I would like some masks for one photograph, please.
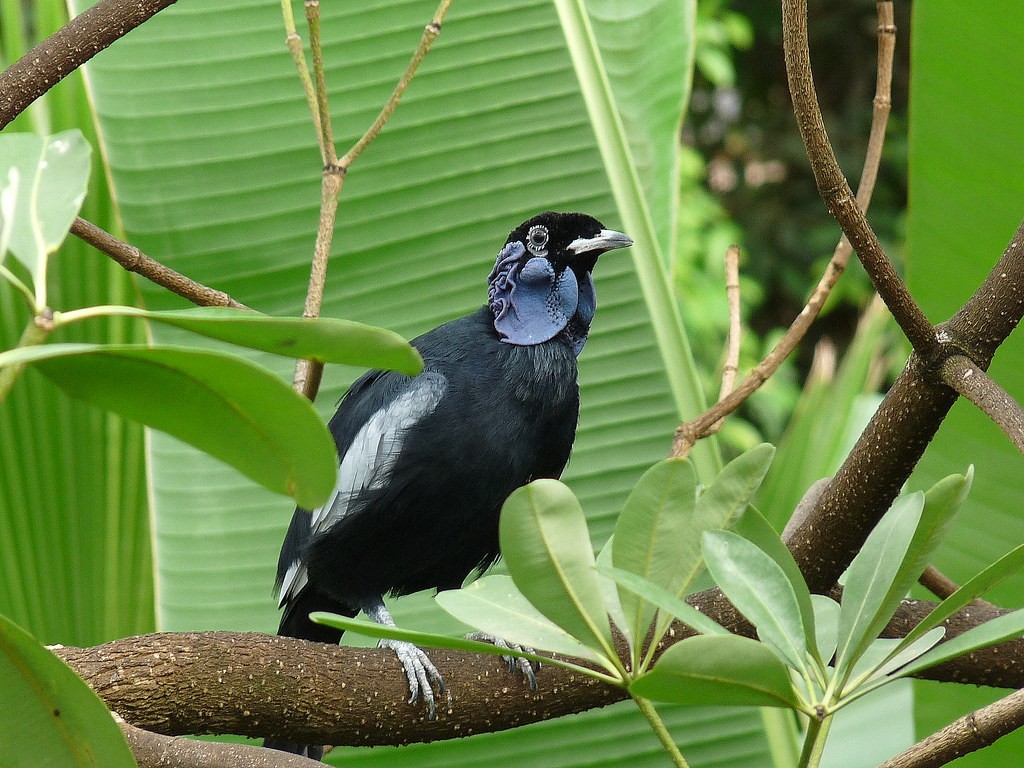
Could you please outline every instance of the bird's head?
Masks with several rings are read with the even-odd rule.
[[[546,212],[527,220],[511,232],[489,277],[489,305],[494,315],[494,327],[505,343],[525,346],[543,343],[564,332],[578,354],[585,342],[596,307],[596,297],[591,273],[599,256],[607,251],[632,245],[633,241],[623,233],[607,229],[597,220],[585,214]]]

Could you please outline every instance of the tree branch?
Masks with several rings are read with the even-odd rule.
[[[200,306],[222,306],[243,309],[251,309],[224,292],[207,287],[169,268],[143,253],[136,247],[124,242],[97,226],[80,217],[76,217],[69,230],[78,238],[91,245],[117,262],[127,271],[136,273]]]
[[[437,720],[428,720],[424,708],[406,704],[406,680],[393,654],[384,649],[341,647],[255,633],[206,632],[202,633],[162,633],[122,639],[92,648],[57,647],[52,649],[96,691],[109,707],[135,726],[163,734],[232,733],[256,737],[268,736],[304,743],[377,745],[432,741],[511,728],[603,706],[625,698],[622,690],[550,664],[543,669],[536,692],[495,657],[431,649],[429,654],[448,683],[449,703],[438,708]],[[977,651],[927,671],[923,676],[940,680],[1006,687],[1024,687],[1024,639]],[[752,637],[754,631],[717,589],[692,596],[694,606],[732,631]],[[1007,611],[972,604],[946,621],[947,637],[956,636]],[[905,636],[935,605],[924,601],[906,601],[886,631],[886,636]],[[662,647],[694,633],[677,622]]]
[[[177,0],[101,0],[97,4],[85,11],[55,33],[29,51],[0,75],[0,130],[9,124],[34,101],[68,75],[101,51],[165,8],[173,4]]]
[[[283,752],[242,744],[230,744],[194,740],[180,736],[167,736],[140,729],[121,720],[119,724],[139,768],[324,768],[322,762]]]
[[[821,197],[849,240],[879,293],[917,352],[923,355],[933,354],[938,344],[934,329],[899,277],[857,202],[839,166],[826,132],[815,92],[808,48],[806,0],[783,0],[783,37],[787,75],[798,125]]]
[[[303,317],[319,317],[326,281],[327,267],[341,189],[350,166],[379,134],[391,116],[437,37],[451,0],[440,0],[431,20],[425,27],[419,43],[391,95],[370,127],[339,161],[337,158],[333,138],[320,40],[319,0],[306,0],[305,4],[310,34],[310,42],[314,67],[315,104],[311,105],[314,112],[314,119],[321,131],[321,150],[325,157],[322,186],[320,221]],[[316,398],[324,365],[319,361],[299,360],[296,365],[292,387],[312,401]],[[289,33],[289,46],[292,47],[292,37]],[[300,77],[304,66],[299,65]]]
[[[1008,696],[963,717],[882,764],[878,768],[937,768],[965,755],[983,748],[1024,725],[1024,690],[1018,690]]]
[[[943,381],[973,403],[993,421],[1009,438],[1020,452],[1024,453],[1024,410],[1021,405],[981,369],[964,356],[954,355],[943,362],[941,369]]]
[[[827,267],[804,307],[771,352],[748,374],[737,388],[723,393],[718,402],[698,417],[680,426],[676,431],[671,456],[686,456],[696,441],[713,433],[711,429],[738,408],[772,376],[797,347],[817,318],[829,295],[845,270],[853,249],[845,233],[837,245]],[[864,212],[869,207],[881,159],[891,105],[891,89],[896,30],[891,0],[877,2],[878,16],[878,44],[876,86],[869,139],[857,195],[857,203]]]

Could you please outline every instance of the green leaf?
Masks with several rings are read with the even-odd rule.
[[[616,0],[586,0],[585,7],[628,143],[630,153],[666,264],[674,263],[679,186],[678,139],[689,96],[695,52],[694,35],[697,0],[657,0],[641,4],[620,2]]]
[[[587,12],[581,0],[554,0],[568,49],[620,216],[626,229],[635,242],[631,253],[653,323],[653,327],[677,408],[682,418],[689,418],[705,410],[704,393],[667,275],[665,258],[630,148],[623,122]],[[721,463],[713,440],[703,440],[696,445],[692,455],[699,474],[706,478],[718,471]],[[689,61],[679,61],[683,65],[692,66]]]
[[[74,129],[48,137],[31,134],[5,134],[0,137],[0,175],[10,184],[9,169],[17,169],[18,185],[8,248],[30,271],[38,296],[45,296],[45,282],[48,256],[62,243],[83,201],[88,184],[91,149],[80,131]]]
[[[761,706],[803,709],[790,681],[789,669],[767,646],[751,639],[732,635],[700,635],[680,641],[666,651],[651,671],[637,678],[629,687],[630,694],[655,700],[694,705],[743,706]]]
[[[731,461],[703,491],[698,499],[697,506],[701,517],[706,516],[724,521],[718,527],[727,527],[734,518],[745,510],[759,488],[771,465],[776,452],[774,447],[767,443],[762,443],[746,451]]]
[[[0,267],[4,263],[14,228],[15,211],[20,183],[20,173],[16,167],[8,168],[5,176],[0,168]]]
[[[226,354],[188,348],[123,345],[51,344],[0,352],[0,366],[20,361],[32,364],[71,396],[166,432],[215,456],[271,490],[294,497],[299,505],[310,508],[326,501],[336,482],[337,462],[333,439],[309,402],[263,368]]]
[[[936,627],[969,603],[1024,567],[1024,543],[1012,550],[964,584],[955,592],[936,606],[901,642],[905,645],[909,645],[927,632]]]
[[[824,664],[828,664],[834,655],[837,647],[839,630],[840,606],[837,602],[826,596],[820,595],[810,595],[813,608],[816,647],[819,660]]]
[[[884,661],[871,672],[871,678],[879,678],[889,675],[923,655],[943,639],[945,632],[945,627],[935,627],[918,637],[914,642],[907,644],[897,641],[894,648],[887,655]]]
[[[441,591],[434,598],[442,608],[461,622],[483,632],[523,646],[607,664],[602,656],[578,641],[538,612],[518,590],[509,576],[491,574],[461,589]]]
[[[74,672],[27,633],[4,616],[0,616],[0,700],[6,703],[0,717],[0,764],[6,768],[35,768],[41,766],[68,768],[132,768],[137,764],[110,712],[94,692]]]
[[[812,605],[812,597],[801,572],[792,555],[772,525],[755,506],[750,505],[746,507],[733,526],[733,530],[767,554],[780,566],[790,583],[796,596],[800,610],[805,637],[810,638],[815,637],[815,619],[817,608]]]
[[[552,664],[608,681],[607,676],[593,670],[572,663],[526,651],[513,648],[501,648],[491,643],[459,637],[383,625],[369,620],[363,620],[326,612],[314,612],[309,615],[314,622],[346,631],[351,631],[372,637],[404,641],[419,646],[491,655],[520,657],[543,664]]]
[[[676,618],[703,634],[729,634],[728,630],[696,609],[684,600],[661,587],[632,572],[612,567],[602,568],[599,562],[598,568],[600,572],[605,573],[618,584],[642,597],[669,616]]]
[[[854,657],[881,632],[909,590],[916,582],[927,565],[969,492],[973,477],[973,467],[966,474],[949,476],[933,486],[924,496],[918,522],[904,554],[899,555],[896,571],[887,576],[888,582],[883,593],[880,583],[872,588],[878,603],[872,608],[875,616],[861,627],[863,633],[848,650]],[[857,581],[854,586],[854,568],[852,564],[847,581],[847,590],[852,584],[856,590],[861,588],[863,576],[876,567],[867,559],[857,570]],[[850,629],[854,625],[841,623],[841,636],[844,628]],[[879,573],[880,579],[888,566],[882,564]]]
[[[901,677],[910,676],[926,669],[975,650],[996,644],[1019,636],[1024,633],[1024,609],[1020,609],[986,622],[944,642],[897,673]]]
[[[1024,185],[1018,159],[1024,154],[1024,101],[999,96],[1024,91],[1024,74],[1016,44],[1024,35],[1024,14],[1007,12],[1003,4],[965,4],[950,0],[916,3],[909,45],[914,84],[910,93],[909,150],[909,205],[906,218],[906,275],[911,291],[929,318],[949,318],[990,271],[1020,225]],[[961,515],[933,562],[939,570],[961,584],[1003,555],[1010,544],[1024,541],[1024,517],[1017,489],[1021,475],[1020,452],[991,420],[969,401],[958,400],[910,479],[918,487],[926,487],[968,460],[978,468],[967,514]],[[916,681],[919,733],[927,734],[1006,695],[1002,690]],[[999,350],[988,372],[1017,402],[1024,402],[1024,345],[1015,333]],[[1016,768],[1024,751],[1024,731],[1018,730],[985,750],[954,763],[965,768]],[[1024,605],[1022,582],[1014,578],[1000,585],[989,599],[1001,605]],[[943,252],[960,254],[952,274],[948,259],[935,256]],[[983,130],[985,142],[972,139]],[[956,160],[968,155],[972,162],[965,164]]]
[[[837,672],[849,671],[891,616],[889,605],[895,592],[893,586],[900,572],[919,523],[924,506],[924,493],[917,492],[897,498],[890,509],[867,538],[864,545],[849,567],[841,603]]]
[[[696,505],[697,477],[692,463],[685,459],[667,459],[655,465],[643,475],[630,494],[616,524],[612,561],[614,567],[635,573],[674,594],[681,593],[697,573],[702,561],[699,536],[704,529],[694,514]],[[632,638],[646,638],[656,608],[631,590],[619,594],[627,626]]]
[[[577,499],[565,485],[556,480],[542,479],[516,490],[506,501],[501,512],[499,531],[501,547],[507,568],[520,591],[540,612],[579,641],[601,652],[608,652],[613,643],[585,517]]]
[[[725,594],[736,607],[756,628],[760,639],[778,651],[792,668],[801,672],[806,672],[807,641],[804,632],[800,608],[793,587],[780,566],[769,556],[752,543],[735,533],[727,531],[708,531],[703,538],[703,546],[708,569]]]
[[[608,575],[612,566],[612,556],[614,544],[614,534],[606,542],[598,554],[595,563],[598,570],[600,583],[606,611],[612,623],[623,635],[632,652],[633,640],[622,606],[617,586],[615,580]]]
[[[204,307],[174,311],[148,311],[128,306],[108,306],[89,309],[90,316],[120,316],[137,317],[178,327],[203,336],[283,356],[373,368],[396,370],[413,376],[422,370],[422,360],[417,351],[395,332],[355,322],[331,318],[307,318],[273,317],[256,312],[222,307]]]

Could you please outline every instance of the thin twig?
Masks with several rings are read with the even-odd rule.
[[[337,158],[328,98],[320,32],[320,0],[305,0],[305,9],[310,38],[310,47],[313,63],[314,91],[316,98],[316,109],[319,119],[319,128],[325,167],[337,164]]]
[[[1024,454],[1024,410],[1019,403],[986,373],[966,357],[959,355],[954,355],[945,360],[940,368],[943,381],[973,403],[993,421],[1009,438],[1020,451]]]
[[[1024,690],[1018,690],[994,703],[968,714],[880,765],[879,768],[937,768],[965,755],[991,745],[997,740],[1024,725]]]
[[[872,282],[916,351],[926,359],[938,350],[939,343],[934,329],[895,270],[856,200],[839,166],[827,135],[815,92],[808,49],[806,0],[783,0],[783,37],[787,74],[797,122],[821,197],[852,244]]]
[[[311,115],[318,144],[321,154],[321,161],[326,165],[327,157],[317,100],[307,61],[303,49],[301,38],[298,33],[295,23],[291,0],[281,0],[282,13],[286,32],[285,42],[295,64]]]
[[[733,389],[738,371],[741,336],[741,304],[739,274],[739,264],[740,250],[737,245],[731,245],[727,250],[725,258],[726,282],[727,299],[729,311],[729,327],[726,359],[724,364],[719,399],[723,398]],[[715,427],[716,431],[721,427],[721,420]]]
[[[176,0],[100,0],[49,37],[42,41],[0,74],[0,129],[9,124],[34,101],[94,56],[165,8],[173,4]]]
[[[251,309],[226,293],[205,286],[169,268],[141,252],[138,248],[124,242],[84,219],[78,216],[72,224],[70,232],[119,263],[125,270],[136,273],[200,306],[220,306],[244,309]]]
[[[430,22],[426,26],[419,43],[390,97],[370,127],[340,160],[336,160],[331,131],[329,104],[324,73],[320,35],[319,0],[307,0],[305,4],[314,68],[315,109],[319,116],[321,143],[326,158],[322,182],[321,213],[303,316],[318,317],[321,310],[339,197],[349,167],[379,134],[394,111],[420,65],[438,36],[451,0],[441,0]],[[323,371],[323,364],[316,361],[298,360],[292,386],[311,400],[315,399]]]
[[[750,372],[736,389],[701,415],[677,429],[671,455],[677,456],[687,455],[696,441],[713,433],[708,430],[732,413],[768,380],[794,351],[820,313],[830,293],[845,270],[852,251],[849,240],[844,233],[825,271],[804,307],[794,320],[785,334],[767,356]],[[878,45],[876,86],[872,119],[867,149],[857,195],[857,204],[866,211],[870,203],[880,164],[891,105],[891,90],[896,31],[892,3],[888,0],[878,3]]]

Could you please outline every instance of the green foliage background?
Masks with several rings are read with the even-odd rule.
[[[108,177],[97,169],[83,215],[107,229],[119,229],[105,181],[110,180],[129,240],[172,266],[273,315],[300,313],[319,201],[319,159],[275,4],[250,0],[182,1],[96,59],[89,72],[92,108],[76,74],[8,128],[49,132],[76,125],[91,135],[95,109]],[[541,208],[581,208],[617,226],[615,208],[554,10],[545,0],[488,0],[455,5],[439,40],[388,129],[357,164],[344,189],[324,314],[384,325],[410,337],[482,303],[484,278],[508,229]],[[89,644],[154,628],[167,629],[273,629],[272,571],[290,506],[232,471],[161,434],[144,435],[137,426],[66,399],[39,375],[29,373],[0,414],[0,609],[45,642]],[[934,320],[959,304],[995,259],[1019,218],[1021,137],[1019,45],[1022,17],[993,2],[966,9],[949,0],[915,5],[908,270],[912,288]],[[584,503],[596,544],[604,541],[634,479],[665,452],[677,416],[629,257],[613,254],[597,270],[600,306],[594,334],[580,363],[584,405],[579,440],[566,478]],[[661,765],[665,759],[645,724],[619,706],[516,731],[412,748],[337,751],[361,765],[495,764],[582,765]],[[960,404],[912,484],[918,488],[973,461],[978,465],[975,494],[938,565],[961,580],[1023,538],[1014,497],[1020,457],[986,419]],[[430,0],[403,0],[342,9],[325,5],[326,54],[339,146],[358,137],[388,95],[434,6]],[[835,380],[816,379],[789,429],[765,492],[774,494],[765,512],[780,522],[809,480],[828,473],[875,400],[863,382],[879,375],[877,353],[866,341]],[[713,322],[722,221],[692,168],[683,185],[680,255],[670,266],[682,289],[687,325],[718,332]],[[769,759],[760,721],[752,712],[665,708],[664,716],[695,765],[765,765]],[[59,250],[51,292],[60,308],[139,300],[152,309],[181,306],[181,301],[142,282],[138,287],[110,262],[72,239]],[[0,0],[3,55],[9,61],[63,22],[61,3]],[[984,694],[918,686],[921,735],[963,713]],[[908,698],[902,692],[885,707],[864,707],[849,737],[896,732]],[[60,341],[139,340],[137,330],[115,318],[68,328]],[[0,287],[0,344],[12,346],[28,317],[5,284]],[[996,359],[995,376],[1020,396],[1019,340],[1011,340]],[[443,625],[426,600],[402,600],[400,621],[432,630]],[[329,368],[318,406],[325,417],[356,371]],[[721,4],[701,1],[702,76],[716,67],[708,20]],[[957,764],[1014,765],[1019,735],[1008,744]],[[587,2],[609,56],[617,38],[599,20],[615,4]],[[788,409],[775,402],[752,408],[755,423],[780,425]],[[804,205],[820,223],[827,219],[805,177]],[[779,31],[752,8],[742,8],[769,39]],[[1020,604],[1020,584],[1014,581],[996,596],[1007,605]],[[837,232],[829,223],[813,245],[824,254]],[[677,27],[665,24],[665,49],[678,50]],[[252,355],[287,376],[289,365],[266,355]],[[155,339],[175,341],[176,331],[152,329]],[[883,334],[878,321],[862,333],[873,340]],[[739,430],[732,438],[750,443],[757,435]],[[870,70],[868,54],[849,66]],[[893,129],[897,157],[902,125]],[[622,83],[638,76],[625,67]]]

